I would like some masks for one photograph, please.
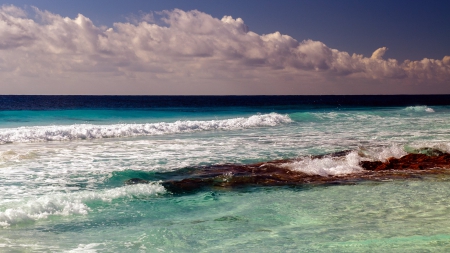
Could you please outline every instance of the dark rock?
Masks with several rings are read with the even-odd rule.
[[[362,167],[367,170],[379,171],[386,170],[423,170],[435,168],[450,168],[450,154],[444,153],[440,155],[435,155],[431,156],[427,154],[409,154],[404,156],[400,158],[390,158],[384,163],[377,161],[372,162],[368,161],[361,162]]]
[[[393,179],[419,178],[423,175],[440,174],[450,174],[450,154],[439,152],[433,149],[422,149],[419,151],[427,154],[418,153],[410,154],[400,158],[390,158],[386,162],[376,161],[364,161],[359,164],[364,168],[364,172],[335,176],[329,176],[311,175],[301,172],[291,170],[282,165],[289,162],[299,161],[297,160],[278,160],[247,165],[233,164],[206,166],[184,169],[177,172],[159,173],[158,176],[162,181],[162,185],[169,191],[173,193],[187,193],[208,188],[217,189],[223,189],[250,186],[291,186],[314,185],[351,184],[364,180],[379,181]],[[124,183],[131,184],[148,183],[148,181],[138,178],[131,178]],[[348,154],[349,151],[337,152],[328,156],[342,156]]]
[[[371,171],[375,170],[383,164],[381,161],[362,161],[361,163],[360,161],[360,166],[366,170],[371,170]]]

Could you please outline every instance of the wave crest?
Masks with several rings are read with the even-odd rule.
[[[96,139],[122,137],[140,136],[149,135],[159,135],[216,130],[233,130],[257,127],[269,127],[292,122],[289,116],[274,113],[255,115],[247,118],[237,118],[221,120],[199,121],[178,121],[171,123],[159,122],[161,123],[133,124],[97,125],[87,124],[81,124],[65,126],[44,126],[22,127],[11,129],[0,129],[0,144],[19,142],[61,141],[81,139]]]
[[[87,203],[95,201],[110,202],[115,199],[153,196],[159,194],[165,193],[164,187],[157,182],[155,182],[148,184],[126,186],[113,189],[106,190],[99,192],[81,192],[65,194],[58,194],[49,196],[45,196],[31,200],[17,207],[9,208],[2,212],[0,212],[0,227],[8,227],[12,225],[23,223],[32,222],[40,219],[44,219],[51,215],[58,215],[62,216],[75,215],[86,215],[90,210]]]
[[[309,157],[305,157],[298,161],[283,164],[282,166],[289,169],[305,173],[309,175],[332,176],[344,175],[361,172],[364,170],[360,165],[361,161],[378,161],[385,162],[391,158],[399,158],[408,154],[403,146],[399,145],[393,145],[387,147],[367,149],[361,147],[356,150],[350,152],[344,156],[324,156],[319,158]]]
[[[318,159],[309,158],[307,157],[302,160],[283,164],[282,166],[291,170],[296,171],[302,172],[309,175],[332,176],[338,175],[342,175],[360,172],[364,169],[359,165],[361,158],[357,152],[353,151],[348,154],[344,157],[334,158],[336,157],[325,157]]]
[[[404,110],[408,112],[426,112],[431,113],[435,112],[434,109],[431,108],[426,106],[408,106],[410,107],[406,107]]]

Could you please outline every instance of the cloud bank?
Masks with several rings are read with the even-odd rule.
[[[429,91],[429,87],[439,87],[443,91],[450,91],[450,55],[442,58],[399,62],[394,59],[384,59],[387,47],[376,49],[370,57],[345,52],[330,48],[320,41],[306,40],[300,42],[289,36],[278,32],[262,35],[251,32],[242,19],[229,16],[218,19],[199,11],[184,11],[177,9],[160,13],[158,20],[152,13],[131,17],[128,23],[115,23],[112,28],[97,26],[87,17],[80,14],[73,19],[34,8],[31,15],[21,8],[10,5],[0,8],[0,79],[5,93],[28,94],[243,94],[298,94],[371,93],[391,93],[385,88],[390,87],[394,94],[410,88],[412,92]]]

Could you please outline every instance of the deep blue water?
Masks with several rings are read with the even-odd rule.
[[[372,106],[387,106],[446,105],[450,105],[450,95],[338,95],[294,96],[37,96],[15,95],[2,95],[0,98],[0,110],[42,110],[73,109],[86,108],[84,109],[130,108],[134,109],[141,108],[162,108],[167,107],[190,108],[227,107],[267,107],[290,106]]]

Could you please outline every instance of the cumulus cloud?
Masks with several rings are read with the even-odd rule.
[[[33,8],[34,15],[29,15],[22,9],[11,5],[0,7],[0,76],[7,80],[16,80],[20,77],[46,78],[52,82],[71,79],[73,84],[82,79],[80,76],[89,77],[91,82],[102,79],[127,85],[137,82],[144,83],[148,86],[182,82],[186,85],[202,89],[199,83],[211,86],[229,83],[242,83],[243,79],[256,85],[261,81],[261,77],[283,77],[293,83],[301,83],[307,78],[339,78],[365,80],[408,80],[414,83],[432,81],[441,82],[450,80],[450,56],[445,56],[442,60],[428,59],[400,63],[393,59],[382,59],[388,48],[382,47],[374,51],[371,57],[356,54],[352,54],[327,47],[324,43],[312,40],[298,41],[291,37],[278,32],[262,35],[252,32],[241,18],[233,18],[229,16],[218,19],[199,11],[183,11],[177,9],[160,13],[162,17],[160,22],[156,22],[154,14],[141,13],[137,16],[131,16],[128,23],[116,23],[110,28],[96,26],[89,18],[80,14],[74,19]]]
[[[371,57],[370,58],[372,59],[381,60],[384,55],[388,49],[385,47],[381,47],[383,48],[380,48],[374,51]]]

